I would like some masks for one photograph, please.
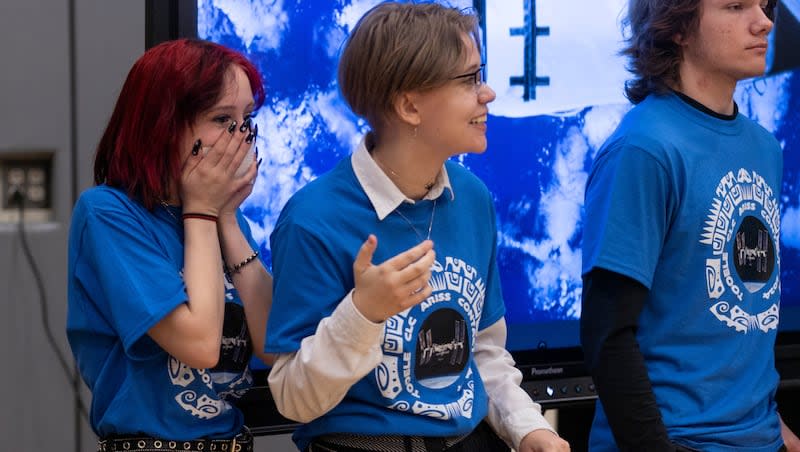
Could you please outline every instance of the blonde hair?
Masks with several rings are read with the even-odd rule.
[[[468,48],[463,36],[471,37],[480,51],[480,43],[477,17],[469,12],[432,3],[417,4],[409,3],[387,2],[378,5],[368,11],[356,24],[346,42],[339,62],[338,81],[341,94],[355,114],[366,119],[374,131],[379,130],[393,112],[393,102],[398,94],[414,90],[424,91],[441,86],[453,77],[467,57]]]

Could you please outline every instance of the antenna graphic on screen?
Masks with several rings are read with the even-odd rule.
[[[523,100],[528,101],[536,99],[536,86],[549,86],[550,80],[548,76],[538,76],[537,71],[537,39],[544,36],[549,36],[550,31],[549,27],[541,27],[537,26],[536,8],[536,0],[523,0],[524,6],[524,25],[520,27],[509,28],[510,36],[521,36],[524,40],[524,75],[520,76],[512,76],[510,79],[510,85],[523,85]]]

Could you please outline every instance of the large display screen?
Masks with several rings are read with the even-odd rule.
[[[498,95],[490,106],[487,153],[454,158],[482,178],[494,195],[497,210],[499,265],[509,327],[508,347],[513,351],[578,347],[578,323],[581,313],[581,246],[584,185],[595,153],[631,106],[623,94],[623,83],[630,77],[618,52],[622,45],[621,18],[627,0],[465,0],[446,3],[459,8],[473,8],[480,16],[488,83]],[[379,2],[375,0],[265,0],[261,1],[199,0],[198,5],[198,36],[243,51],[261,69],[267,90],[267,102],[257,113],[260,135],[257,142],[263,160],[253,193],[243,207],[267,262],[270,256],[268,239],[281,208],[295,191],[348,156],[367,129],[365,122],[353,116],[339,95],[336,80],[337,59],[347,34],[362,14]],[[777,137],[784,149],[785,173],[780,203],[782,209],[781,250],[782,286],[781,331],[800,331],[800,68],[795,42],[800,42],[800,0],[779,1],[779,17],[771,39],[768,76],[741,82],[735,96],[741,112],[759,122]]]

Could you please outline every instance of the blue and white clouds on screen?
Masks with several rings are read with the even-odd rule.
[[[619,21],[626,0],[536,1],[537,25],[549,28],[549,35],[537,37],[537,74],[549,77],[549,85],[536,88],[536,100],[524,101],[521,87],[509,84],[509,78],[523,72],[522,38],[510,36],[509,29],[522,26],[522,1],[486,0],[486,39],[488,83],[497,91],[497,100],[490,105],[489,148],[483,156],[463,156],[457,160],[477,173],[494,193],[497,207],[499,238],[498,255],[510,326],[546,320],[574,320],[580,317],[580,276],[583,188],[593,156],[630,107],[621,90],[628,76],[624,61],[617,54],[623,44]],[[364,122],[352,114],[337,92],[336,65],[343,41],[356,22],[378,0],[198,0],[198,35],[245,52],[261,68],[266,84],[268,101],[257,114],[260,136],[256,142],[263,160],[256,186],[243,208],[268,259],[268,237],[281,208],[295,191],[349,154],[367,128]],[[783,147],[797,153],[800,139],[786,124],[793,89],[797,90],[796,71],[741,83],[735,96],[743,112],[757,120],[782,140]],[[796,257],[784,254],[784,264],[800,261],[800,187],[784,184],[783,244],[795,250]],[[448,3],[459,8],[472,8],[472,1],[462,0]],[[783,1],[786,8],[797,10],[800,0]]]

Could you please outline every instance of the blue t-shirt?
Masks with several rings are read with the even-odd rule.
[[[360,247],[372,232],[379,241],[372,262],[378,264],[418,244],[426,236],[432,215],[431,237],[437,255],[430,282],[433,292],[429,298],[416,306],[387,320],[384,331],[382,362],[370,373],[355,384],[335,408],[297,430],[294,439],[301,451],[316,436],[337,432],[373,435],[392,434],[450,436],[468,433],[486,416],[488,400],[472,354],[476,332],[500,320],[505,312],[496,265],[496,237],[495,214],[491,196],[482,182],[458,164],[447,162],[446,167],[455,197],[446,189],[439,198],[400,206],[381,221],[355,175],[350,158],[346,158],[331,171],[305,186],[292,197],[281,213],[271,237],[274,277],[274,299],[267,330],[266,352],[289,353],[297,351],[303,338],[313,335],[320,320],[330,315],[354,286],[353,263]]]
[[[661,96],[652,95],[631,110],[597,155],[587,184],[583,254],[583,273],[597,266],[631,277],[651,289],[639,319],[637,338],[663,419],[671,440],[704,451],[776,451],[782,442],[774,397],[778,382],[773,353],[780,306],[779,195],[782,179],[782,155],[780,145],[771,134],[741,114],[728,121],[703,112],[672,94]],[[592,451],[617,450],[602,408],[598,403],[590,441]]]
[[[232,437],[242,429],[243,415],[228,401],[240,396],[253,382],[248,366],[252,348],[241,302],[231,282],[225,281],[226,308],[219,365],[213,369],[193,369],[168,354],[147,335],[147,331],[187,299],[182,273],[184,265],[183,228],[180,208],[157,207],[151,212],[119,190],[99,185],[84,192],[74,208],[69,239],[67,336],[82,377],[92,392],[91,425],[97,436],[142,434],[172,440]],[[239,224],[253,247],[257,249],[243,216],[238,214]]]

